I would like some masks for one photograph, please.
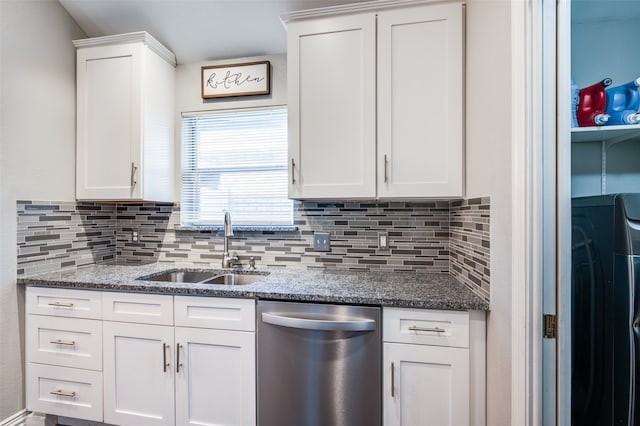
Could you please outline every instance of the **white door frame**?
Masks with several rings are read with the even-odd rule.
[[[511,0],[511,27],[512,45],[511,49],[512,131],[512,308],[511,425],[556,425],[556,386],[549,387],[549,381],[555,382],[555,363],[556,341],[542,338],[543,313],[555,314],[556,246],[556,217],[555,86],[555,0]],[[551,293],[543,291],[550,286],[555,290]],[[548,48],[550,42],[553,49]]]
[[[513,145],[512,166],[513,291],[512,296],[512,377],[511,416],[513,425],[571,425],[571,311],[570,296],[571,260],[569,255],[571,244],[571,164],[570,121],[568,115],[570,108],[570,19],[571,0],[511,0],[512,24],[512,137]],[[542,339],[544,313],[557,315],[557,339]]]
[[[557,121],[557,169],[558,177],[556,186],[557,196],[557,248],[558,256],[556,276],[556,285],[558,320],[557,359],[557,380],[556,385],[557,399],[557,425],[571,425],[571,360],[572,356],[571,339],[572,328],[571,319],[571,256],[566,254],[571,253],[571,128],[569,112],[571,108],[570,100],[571,52],[571,0],[557,0],[557,84],[557,110],[561,112]]]
[[[527,395],[531,387],[530,378],[532,370],[531,331],[531,308],[532,299],[527,290],[532,282],[531,270],[533,255],[530,244],[534,235],[532,227],[533,190],[532,181],[532,154],[533,136],[530,131],[533,120],[532,101],[531,62],[533,58],[531,50],[532,38],[530,23],[531,15],[530,0],[520,1],[511,1],[511,65],[512,117],[511,121],[512,161],[512,227],[512,309],[511,418],[511,425],[531,425],[530,405],[535,405],[534,400],[528,401]]]

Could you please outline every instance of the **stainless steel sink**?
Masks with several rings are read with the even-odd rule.
[[[255,282],[265,275],[249,274],[244,274],[230,273],[216,276],[202,283],[207,284],[235,285],[242,285],[251,284]]]
[[[200,270],[178,269],[169,270],[144,276],[137,278],[139,280],[180,283],[193,283],[219,285],[241,285],[252,284],[270,273],[261,271],[238,271],[232,272],[221,270]]]
[[[172,282],[195,283],[201,282],[209,279],[216,274],[211,271],[200,271],[178,270],[171,270],[139,278],[142,279],[151,281]]]

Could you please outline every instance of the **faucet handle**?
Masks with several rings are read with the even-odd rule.
[[[256,269],[255,260],[255,258],[254,257],[250,257],[249,262],[249,269],[254,270]]]

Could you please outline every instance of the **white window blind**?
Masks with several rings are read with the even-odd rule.
[[[287,108],[268,108],[270,109],[240,110],[195,114],[183,114],[182,123],[182,190],[181,225],[222,225],[225,210],[230,212],[234,226],[280,226],[293,224],[293,202],[287,198]]]

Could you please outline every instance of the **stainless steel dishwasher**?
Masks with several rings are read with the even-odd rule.
[[[375,426],[381,424],[381,308],[368,307],[271,301],[258,301],[257,354],[257,370],[258,426]]]

